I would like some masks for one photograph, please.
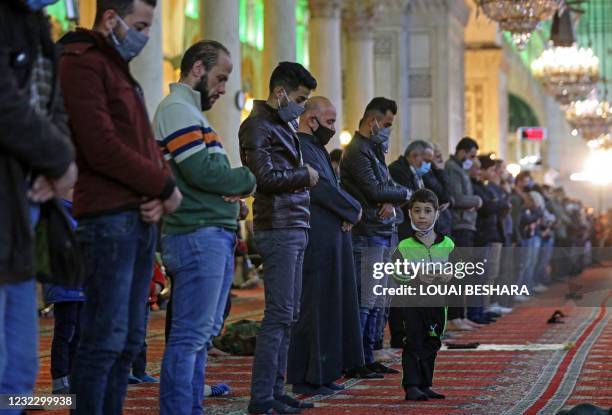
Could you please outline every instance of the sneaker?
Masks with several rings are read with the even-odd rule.
[[[514,300],[520,303],[525,302],[529,300],[530,300],[530,298],[529,296],[521,295],[516,295],[514,298]]]
[[[137,377],[132,374],[130,374],[128,378],[128,384],[140,384],[144,382],[139,378]]]
[[[326,387],[330,389],[335,391],[344,390],[345,388],[345,386],[341,384],[337,384],[337,383],[332,382],[328,384],[323,385]]]
[[[388,367],[384,365],[379,362],[374,362],[366,366],[367,368],[373,372],[381,374],[395,374],[399,373],[399,371],[395,369]]]
[[[221,396],[228,395],[231,391],[230,387],[226,384],[222,383],[218,384],[216,384],[211,386],[207,385],[205,385],[205,389],[204,393],[205,397],[217,397]]]
[[[446,326],[446,330],[453,331],[473,331],[475,327],[467,325],[462,319],[458,318],[456,319],[450,320],[448,321]]]
[[[542,293],[548,291],[548,287],[542,284],[539,284],[533,288],[532,291],[536,293]]]
[[[499,303],[495,303],[491,305],[487,308],[487,312],[491,312],[502,315],[510,313],[513,309],[509,307],[505,307],[498,304]]]
[[[139,376],[138,379],[139,379],[143,382],[141,383],[159,383],[160,381],[160,379],[156,377],[150,375],[146,373],[142,376]]]

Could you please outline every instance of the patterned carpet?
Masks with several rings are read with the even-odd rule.
[[[399,375],[388,375],[382,380],[344,380],[346,389],[330,397],[310,397],[317,407],[303,412],[314,415],[331,414],[407,414],[432,415],[503,414],[507,415],[530,414],[555,414],[558,410],[586,402],[605,407],[612,407],[612,323],[610,319],[611,293],[609,289],[612,266],[590,269],[572,283],[581,285],[588,294],[588,307],[569,301],[561,307],[536,299],[516,309],[510,314],[475,332],[457,334],[447,341],[478,342],[487,348],[470,350],[442,350],[437,360],[434,388],[448,396],[446,400],[417,403],[404,401]],[[207,383],[225,382],[231,385],[232,393],[229,397],[207,399],[206,414],[244,415],[248,399],[252,358],[248,357],[210,358],[207,370]],[[125,414],[154,414],[158,412],[158,386],[149,384],[130,387],[125,406]],[[244,318],[261,319],[263,296],[261,289],[237,291],[230,319],[234,321]],[[163,348],[164,312],[152,314],[148,335],[150,372],[158,374]],[[45,319],[41,321],[41,371],[38,381],[38,391],[49,391],[49,352],[52,321]],[[548,317],[559,307],[565,313],[564,324],[546,324]],[[560,284],[553,287],[551,296],[561,296],[568,287]],[[400,370],[399,355],[391,364]],[[56,414],[61,411],[38,412]]]

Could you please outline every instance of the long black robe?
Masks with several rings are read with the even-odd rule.
[[[355,224],[361,208],[360,203],[341,188],[332,167],[328,152],[312,135],[298,133],[304,161],[319,172],[319,182],[310,190],[310,220],[309,241],[305,254],[303,269],[303,285],[299,320],[293,328],[288,357],[287,384],[309,383],[315,385],[325,385],[341,377],[343,370],[362,366],[364,361],[359,319],[359,306],[350,232],[342,232],[342,222],[346,221]]]

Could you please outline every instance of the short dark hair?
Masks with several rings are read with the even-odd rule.
[[[397,115],[397,106],[396,102],[390,99],[383,97],[374,97],[368,104],[365,109],[363,118],[362,120],[374,113],[385,116],[389,110],[393,115]]]
[[[433,151],[433,146],[430,142],[423,140],[417,140],[419,139],[412,141],[407,147],[404,153],[404,156],[407,157],[414,151],[421,151],[421,152],[427,149],[432,149]]]
[[[496,165],[496,161],[492,158],[491,157],[491,154],[477,156],[481,164],[481,168],[485,170],[491,167]]]
[[[515,178],[516,183],[517,182],[520,181],[527,177],[527,178],[531,178],[531,174],[530,171],[524,170],[526,171],[521,171],[520,174],[519,172]]]
[[[229,50],[224,45],[217,41],[213,40],[202,40],[189,47],[185,52],[181,61],[180,72],[181,77],[187,76],[195,63],[201,61],[207,71],[209,71],[217,64],[220,51],[231,57]]]
[[[340,162],[343,152],[343,150],[341,149],[335,149],[330,152],[330,158],[332,162]]]
[[[439,203],[438,198],[434,192],[428,189],[423,188],[415,191],[412,195],[408,203],[408,208],[412,209],[413,205],[418,202],[425,203],[431,203],[435,210],[439,210]]]
[[[275,87],[281,86],[285,89],[287,93],[297,90],[301,85],[311,90],[317,89],[317,81],[306,68],[304,68],[301,64],[293,62],[280,62],[273,72],[272,72],[269,84],[269,91],[271,94]]]
[[[114,10],[120,17],[124,17],[129,14],[133,12],[135,0],[97,0],[96,5],[96,15],[94,25],[100,22],[104,13],[108,10]],[[145,3],[155,8],[157,4],[157,0],[141,0]]]
[[[457,143],[456,148],[456,152],[460,151],[461,150],[465,150],[466,152],[470,151],[474,148],[479,149],[479,147],[477,143],[473,138],[469,137],[465,136],[467,137],[464,137]]]

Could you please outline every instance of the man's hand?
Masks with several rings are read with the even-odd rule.
[[[169,213],[173,213],[180,205],[183,197],[178,187],[175,187],[175,188],[170,198],[169,198],[163,202],[164,212],[164,213],[168,214]]]
[[[307,164],[305,164],[305,166],[308,170],[309,175],[310,179],[310,187],[314,187],[317,183],[319,179],[319,175],[318,172],[309,165]]]
[[[161,218],[164,213],[164,203],[159,199],[154,199],[144,203],[140,205],[140,209],[141,219],[146,223],[151,223],[149,224],[157,223]]]
[[[65,197],[68,193],[74,186],[76,182],[78,174],[78,170],[75,163],[72,162],[64,174],[60,178],[52,180],[51,182],[56,197]]]
[[[379,218],[385,220],[390,218],[394,216],[395,212],[393,204],[389,203],[383,203],[378,213]]]
[[[241,220],[245,220],[247,217],[249,213],[249,209],[248,206],[244,200],[240,200],[240,208],[239,219]]]
[[[342,231],[344,232],[348,232],[352,230],[353,226],[354,225],[348,222],[344,221],[343,220],[342,227]]]
[[[55,196],[55,192],[51,182],[44,176],[38,175],[34,181],[30,190],[29,190],[27,195],[30,200],[35,203],[43,203],[51,199]]]

